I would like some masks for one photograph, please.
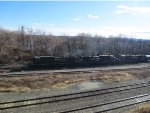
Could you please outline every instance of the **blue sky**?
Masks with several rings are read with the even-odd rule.
[[[124,34],[130,36],[140,38],[145,38],[150,39],[150,2],[148,1],[143,2],[138,0],[133,0],[129,1],[93,1],[95,2],[89,1],[54,1],[48,1],[44,2],[40,1],[33,2],[29,1],[19,2],[20,1],[12,2],[4,2],[0,1],[0,26],[3,28],[15,30],[22,25],[29,27],[35,30],[41,30],[42,32],[51,33],[55,35],[75,35],[82,32],[107,36],[112,35]]]

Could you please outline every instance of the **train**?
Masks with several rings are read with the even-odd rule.
[[[65,68],[82,67],[89,67],[96,66],[113,65],[129,64],[138,63],[145,63],[149,61],[149,57],[148,57],[145,55],[119,55],[115,57],[116,56],[110,55],[101,55],[97,56],[81,56],[67,57],[63,57],[47,56],[35,56],[31,58],[28,64],[29,67],[32,68]]]

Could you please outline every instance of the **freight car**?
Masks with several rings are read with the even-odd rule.
[[[118,63],[123,64],[127,64],[140,63],[144,63],[148,62],[148,58],[144,55],[121,55],[118,57],[119,61]]]
[[[94,66],[111,65],[120,64],[124,64],[139,63],[143,63],[148,62],[148,60],[147,56],[143,55],[122,55],[115,57],[112,55],[102,55],[98,56],[92,56],[84,57],[86,56],[74,57],[62,57],[46,56],[36,56],[31,59],[29,65],[32,68],[46,68],[46,67],[50,68],[54,68],[73,67],[85,67],[90,66],[88,67]]]

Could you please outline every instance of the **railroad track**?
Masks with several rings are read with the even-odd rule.
[[[150,86],[150,82],[142,82],[140,83],[132,84],[128,85],[124,85],[115,87],[112,87],[104,89],[90,91],[86,91],[77,93],[73,93],[61,95],[45,97],[36,98],[20,100],[13,101],[1,102],[0,105],[0,110],[3,110],[15,108],[31,106],[36,105],[45,104],[55,102],[64,101],[68,101],[74,99],[84,98],[94,96],[102,95],[111,93],[124,91],[128,90],[141,88],[145,87],[149,87]]]
[[[81,113],[85,112],[89,113],[88,112],[92,113],[90,112],[97,113],[102,113],[114,110],[119,109],[130,106],[133,106],[134,105],[143,103],[148,102],[150,101],[150,93],[148,94],[139,95],[127,98],[117,100],[104,103],[97,104],[89,106],[78,108],[73,109],[65,111],[58,112],[61,113],[71,113],[69,112],[77,113]]]
[[[56,72],[58,71],[54,72],[56,71],[52,72],[48,71],[43,72],[45,71],[40,72],[39,70],[39,72],[37,71],[35,72],[21,72],[7,73],[0,73],[0,77],[18,77],[31,76],[36,76],[34,75],[39,76],[49,74],[57,74],[55,75],[60,74],[73,74],[82,72],[85,73],[91,73],[94,71],[65,71],[67,72],[63,71],[65,72],[61,71]],[[96,71],[102,71],[100,70],[93,70]]]
[[[28,71],[16,72],[0,73],[0,76],[3,77],[21,77],[27,75],[31,74],[29,75],[32,76],[32,74],[38,74],[36,75],[47,74],[55,74],[60,73],[64,74],[69,73],[77,73],[81,72],[88,73],[95,71],[99,71],[112,70],[120,70],[133,69],[148,68],[149,68],[150,64],[149,66],[149,63],[141,63],[142,66],[135,66],[138,64],[134,65],[129,65],[115,66],[99,67],[84,68],[78,69],[80,68],[74,69],[69,69],[53,70],[44,70],[38,71],[40,70],[36,71]]]

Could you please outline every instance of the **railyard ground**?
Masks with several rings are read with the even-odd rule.
[[[41,74],[30,74],[23,76],[19,76],[19,75],[15,77],[0,76],[0,93],[15,92],[22,92],[39,90],[56,89],[64,89],[73,85],[77,85],[83,82],[98,82],[109,83],[120,82],[120,83],[125,81],[138,80],[145,79],[149,78],[150,74],[150,66],[147,66],[147,67],[135,69],[130,69],[132,68],[127,69],[123,69],[105,70],[93,71],[87,72],[63,73],[53,73],[47,74],[49,73]]]
[[[147,66],[139,68],[129,68],[133,66],[131,65],[127,65],[124,67],[119,66],[112,69],[111,70],[111,66],[108,70],[106,66],[103,71],[103,69],[98,71],[98,70],[86,72],[87,71],[83,72],[82,71],[78,72],[79,71],[75,72],[59,73],[57,70],[57,73],[53,73],[37,74],[31,74],[19,75],[11,77],[7,76],[1,76],[0,74],[0,100],[3,101],[10,101],[22,99],[33,98],[41,96],[57,95],[68,92],[72,92],[74,91],[69,91],[70,89],[69,88],[73,86],[76,86],[82,83],[86,83],[86,87],[91,87],[92,84],[89,84],[89,82],[98,82],[106,84],[110,84],[111,87],[114,84],[124,84],[124,82],[130,83],[136,83],[136,81],[145,80],[146,80],[150,79],[150,64],[147,65]],[[132,110],[125,112],[126,113],[149,113],[150,109],[150,104],[147,104],[137,107]],[[141,64],[137,64],[135,65],[140,67]],[[100,87],[103,88],[103,87],[104,86]]]

